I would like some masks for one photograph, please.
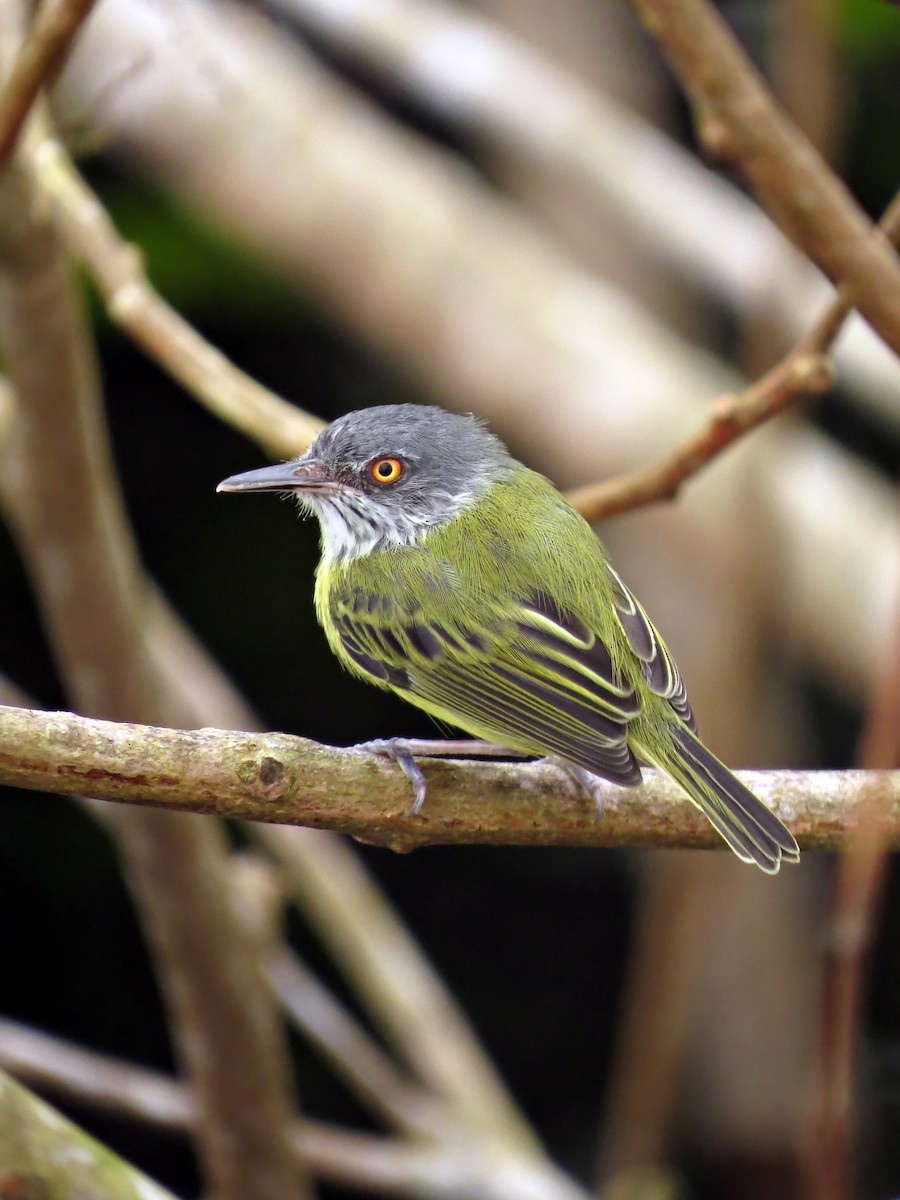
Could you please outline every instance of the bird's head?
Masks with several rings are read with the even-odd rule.
[[[471,416],[452,414],[435,407],[406,404],[376,407],[352,412],[334,421],[318,435],[305,455],[286,463],[230,477],[219,484],[218,491],[276,491],[293,493],[304,510],[312,513],[320,520],[325,554],[336,559],[354,558],[384,547],[413,544],[428,531],[447,522],[480,497],[499,477],[515,466],[502,443]]]

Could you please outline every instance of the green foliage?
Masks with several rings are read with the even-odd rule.
[[[900,56],[900,7],[889,0],[836,0],[836,13],[839,37],[844,51],[851,57],[863,62],[878,61]]]

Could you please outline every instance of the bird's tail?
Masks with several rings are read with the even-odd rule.
[[[685,726],[672,728],[671,749],[663,762],[653,755],[655,763],[680,785],[738,857],[744,862],[754,863],[766,873],[777,874],[782,861],[795,863],[799,858],[799,848],[793,836],[773,813]]]

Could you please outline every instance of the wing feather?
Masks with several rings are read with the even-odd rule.
[[[667,700],[676,714],[692,731],[697,732],[696,722],[687,698],[685,685],[678,669],[667,648],[643,608],[615,571],[608,567],[614,586],[614,607],[629,644],[638,659],[643,679],[653,692]]]
[[[421,614],[399,617],[391,612],[389,629],[369,615],[369,605],[351,601],[331,610],[333,622],[346,656],[364,674],[413,698],[435,713],[480,736],[537,754],[554,753],[570,762],[625,786],[640,782],[640,769],[626,741],[626,725],[640,710],[640,701],[631,685],[615,672],[604,643],[576,617],[564,613],[545,595],[537,594],[521,604],[512,603],[494,615],[488,631],[424,620]]]

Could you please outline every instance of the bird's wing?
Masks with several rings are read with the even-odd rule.
[[[450,623],[380,613],[374,618],[357,603],[337,606],[331,614],[343,651],[362,673],[406,696],[415,703],[473,733],[534,754],[552,754],[625,786],[640,782],[640,769],[626,741],[626,724],[640,711],[640,701],[633,688],[618,674],[601,639],[574,615],[561,611],[547,595],[537,593],[526,600],[506,603],[478,624]]]
[[[607,565],[613,586],[613,599],[615,611],[629,644],[637,659],[643,679],[652,691],[667,700],[678,717],[693,731],[697,731],[696,723],[687,697],[685,686],[679,671],[660,636],[640,604],[615,571]]]

